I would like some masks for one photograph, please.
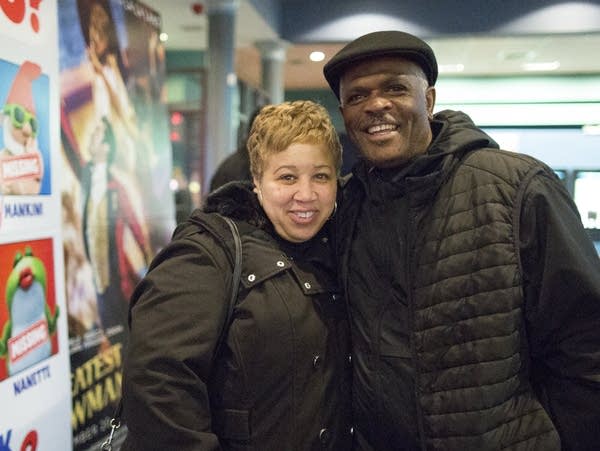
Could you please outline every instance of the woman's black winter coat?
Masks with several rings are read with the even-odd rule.
[[[224,244],[190,220],[178,226],[171,242],[154,260],[148,273],[132,297],[130,315],[130,342],[124,368],[124,418],[129,430],[123,450],[233,450],[272,451],[350,450],[348,333],[343,300],[337,295],[336,278],[326,227],[308,243],[293,245],[278,238],[248,185],[230,184],[213,193],[204,211],[195,211],[191,218],[201,222],[215,216],[214,210],[234,218],[242,235],[243,261],[239,295],[225,340],[213,362],[213,355],[225,317],[232,279],[232,267],[225,252]]]

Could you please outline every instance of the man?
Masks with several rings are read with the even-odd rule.
[[[600,262],[572,200],[550,168],[531,157],[502,150],[462,112],[444,110],[434,115],[437,63],[433,51],[424,41],[403,32],[386,31],[367,34],[348,44],[325,65],[324,75],[338,98],[346,129],[362,156],[344,187],[342,208],[338,215],[341,278],[348,298],[352,328],[356,449],[375,451],[429,449],[462,450],[522,449],[526,450],[597,449],[600,442]]]

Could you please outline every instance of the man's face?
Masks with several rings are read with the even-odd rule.
[[[348,134],[363,156],[375,166],[383,168],[402,166],[416,156],[425,153],[432,139],[432,135],[429,122],[435,102],[435,88],[427,86],[427,82],[421,68],[414,62],[398,57],[378,57],[357,64],[346,71],[340,81],[340,109]]]

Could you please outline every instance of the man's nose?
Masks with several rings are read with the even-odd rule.
[[[392,104],[389,98],[381,93],[373,93],[370,97],[367,102],[367,110],[372,111],[377,111],[386,110],[390,108]]]

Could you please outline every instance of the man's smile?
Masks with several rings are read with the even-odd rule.
[[[384,132],[394,131],[398,129],[398,126],[394,124],[380,124],[378,125],[372,126],[367,129],[367,133],[371,134],[386,133]]]

